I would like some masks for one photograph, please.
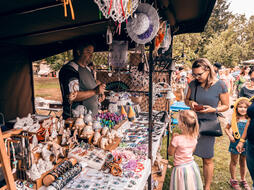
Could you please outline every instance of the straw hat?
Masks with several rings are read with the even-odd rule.
[[[127,30],[128,34],[132,40],[139,44],[145,44],[149,42],[156,36],[159,29],[159,25],[160,23],[158,14],[156,10],[152,5],[145,3],[140,3],[132,18],[130,17],[126,25]]]

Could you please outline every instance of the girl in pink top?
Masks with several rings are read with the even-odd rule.
[[[171,176],[170,190],[203,190],[203,186],[201,178],[199,169],[193,158],[193,153],[195,149],[197,143],[197,139],[199,134],[199,126],[197,116],[195,112],[191,110],[181,110],[179,114],[178,124],[182,134],[174,133],[172,136],[171,142],[168,151],[171,156],[174,156],[174,166]]]

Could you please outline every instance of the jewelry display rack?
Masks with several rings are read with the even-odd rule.
[[[0,130],[0,156],[1,166],[4,174],[5,182],[6,180],[6,185],[0,188],[0,190],[16,190],[16,186],[14,180],[14,176],[13,176],[11,167],[10,163],[10,159],[7,153],[4,142],[4,138],[7,138],[14,134],[17,134],[21,132],[21,130],[11,130],[7,132],[3,133],[2,132],[1,128]]]

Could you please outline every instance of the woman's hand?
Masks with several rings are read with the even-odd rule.
[[[194,107],[198,105],[198,103],[194,101],[190,101],[189,104],[190,108],[195,111],[195,108]]]
[[[216,112],[216,108],[214,108],[208,105],[204,105],[204,107],[203,105],[204,109],[199,111],[201,113],[211,113]]]
[[[244,150],[243,145],[244,147],[244,143],[243,142],[239,142],[236,147],[237,151],[240,153],[242,153]]]
[[[229,139],[233,144],[235,142],[235,138],[231,135],[230,134]]]

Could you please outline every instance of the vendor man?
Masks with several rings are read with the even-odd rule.
[[[65,119],[71,116],[71,112],[70,108],[75,109],[79,105],[84,105],[87,109],[92,111],[93,116],[98,113],[98,95],[104,95],[105,85],[100,83],[95,80],[93,75],[88,65],[91,61],[92,56],[94,51],[94,45],[90,42],[85,42],[78,45],[73,51],[73,55],[74,59],[66,64],[62,67],[59,73],[59,80],[62,94],[63,104],[63,118]]]

